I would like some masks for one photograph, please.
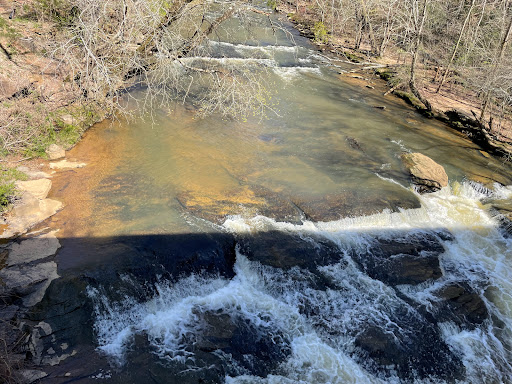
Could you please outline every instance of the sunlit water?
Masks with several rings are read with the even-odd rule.
[[[61,227],[60,275],[87,276],[86,296],[93,304],[93,342],[100,356],[111,365],[95,379],[130,382],[320,383],[443,382],[492,383],[511,382],[512,276],[512,244],[489,213],[482,199],[511,199],[512,188],[495,185],[494,193],[473,182],[512,184],[509,165],[483,155],[479,148],[440,123],[423,118],[392,97],[382,97],[382,84],[372,91],[338,74],[348,68],[336,66],[296,34],[293,40],[264,26],[253,29],[251,39],[241,31],[220,36],[210,47],[219,65],[247,65],[268,70],[268,82],[274,86],[275,114],[268,112],[268,119],[251,118],[244,123],[214,116],[203,120],[195,119],[193,108],[178,104],[154,111],[151,122],[103,124],[92,129],[71,155],[90,164],[75,174],[56,177],[53,195],[66,201],[68,207],[52,223]],[[85,243],[96,238],[148,236],[157,234],[202,236],[231,235],[237,250],[232,272],[214,270],[165,274],[159,262],[140,265],[121,248],[111,254],[101,249],[73,251],[71,239],[82,238]],[[416,284],[388,284],[368,274],[363,265],[380,240],[407,238],[434,240],[444,248],[439,257],[442,276]],[[405,151],[425,153],[446,168],[451,186],[433,194],[419,196],[412,188],[398,156]],[[480,297],[488,311],[484,320],[476,325],[441,316],[438,292],[454,283],[463,283]],[[361,343],[362,335],[375,329],[393,340],[404,356],[389,358],[402,364],[386,364],[387,358],[375,357]],[[286,255],[272,254],[281,236],[302,240],[306,250],[294,267]],[[269,262],[247,254],[255,251],[244,240],[272,234],[262,245],[275,260]],[[415,348],[424,348],[418,362],[406,355]],[[102,270],[115,269],[115,278],[102,279]],[[327,246],[329,263],[317,258]],[[200,65],[202,58],[188,58],[189,64]],[[171,254],[166,262],[176,265]],[[237,347],[225,345],[227,339]]]

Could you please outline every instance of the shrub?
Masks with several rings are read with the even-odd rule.
[[[328,32],[323,22],[316,22],[313,27],[312,31],[313,31],[315,37],[315,41],[323,43],[327,43],[328,41]]]

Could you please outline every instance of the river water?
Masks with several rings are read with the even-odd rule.
[[[155,109],[145,122],[105,122],[92,128],[68,156],[87,163],[85,168],[56,174],[50,197],[63,200],[67,207],[52,219],[62,245],[57,256],[59,275],[28,319],[35,327],[34,360],[53,364],[65,357],[46,381],[67,382],[70,371],[73,381],[125,383],[408,383],[504,383],[512,381],[512,241],[489,212],[489,201],[512,199],[512,176],[510,166],[490,157],[459,134],[436,121],[425,119],[394,97],[382,97],[384,86],[377,79],[370,79],[376,89],[364,88],[365,82],[342,73],[354,67],[326,57],[288,27],[274,33],[263,17],[257,17],[250,33],[240,30],[235,19],[209,46],[217,66],[247,66],[253,71],[265,70],[266,81],[273,86],[272,103],[276,113],[268,112],[268,118],[236,121],[217,116],[198,120],[193,105],[178,103]],[[416,194],[398,157],[404,152],[421,152],[446,167],[451,186],[430,195]],[[206,58],[187,58],[189,65],[202,66]]]

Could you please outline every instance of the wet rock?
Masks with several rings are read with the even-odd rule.
[[[69,161],[65,159],[58,162],[50,163],[49,165],[50,169],[60,170],[65,169],[71,169],[82,168],[86,166],[87,165],[86,163],[74,162]]]
[[[223,223],[228,215],[233,215],[246,214],[253,216],[260,214],[279,221],[300,222],[300,217],[301,213],[293,203],[282,196],[263,187],[242,185],[240,188],[220,194],[211,194],[210,191],[184,192],[178,194],[177,198],[180,204],[189,212],[195,216],[202,218],[215,223]]]
[[[347,136],[346,138],[345,138],[348,143],[352,148],[357,150],[360,151],[364,152],[362,148],[361,147],[360,143],[355,139]]]
[[[257,261],[262,264],[286,270],[295,267],[312,270],[319,266],[334,264],[341,261],[341,257],[340,252],[336,245],[324,239],[310,237],[309,240],[299,236],[278,231],[270,231],[252,234],[247,236],[243,236],[239,239],[242,246],[242,253],[248,257],[251,261]]]
[[[430,158],[420,153],[405,153],[401,155],[403,163],[410,173],[414,184],[418,187],[420,193],[430,192],[434,192],[448,185],[448,177],[443,167]]]
[[[435,304],[437,308],[436,312],[438,312],[437,317],[438,321],[452,321],[461,326],[468,326],[473,329],[475,325],[481,324],[489,317],[488,310],[485,303],[482,299],[479,294],[474,291],[467,283],[461,282],[455,282],[447,285],[434,293],[444,300],[442,302]]]
[[[365,196],[361,193],[352,192],[348,193],[329,194],[318,198],[314,198],[303,196],[294,196],[290,198],[296,206],[302,211],[308,220],[319,222],[335,221],[345,217],[364,216],[379,213],[386,209],[396,212],[400,209],[409,209],[421,207],[419,201],[415,195],[404,190],[398,192],[398,195],[383,199],[372,196]]]
[[[60,146],[56,144],[51,144],[47,150],[46,151],[46,155],[47,153],[49,159],[52,160],[56,160],[65,157],[65,150]]]
[[[512,200],[484,200],[483,203],[487,205],[487,208],[490,214],[497,219],[503,232],[508,236],[512,236]]]
[[[369,276],[390,285],[409,284],[418,284],[431,279],[437,279],[442,276],[439,260],[439,255],[445,251],[440,237],[449,238],[449,233],[428,233],[424,232],[416,233],[412,232],[395,238],[376,238],[364,252],[353,252],[353,258]]]
[[[363,351],[362,355],[357,358],[361,364],[374,373],[381,372],[385,374],[394,373],[407,382],[420,378],[437,379],[448,382],[463,379],[464,369],[463,364],[457,356],[452,353],[434,326],[430,324],[419,322],[415,324],[397,324],[403,329],[393,331],[372,325],[363,330],[356,336],[355,345]]]
[[[22,191],[28,192],[38,199],[45,199],[51,189],[52,183],[49,179],[35,179],[37,180],[19,181],[16,182],[16,187]]]
[[[195,313],[202,328],[201,333],[193,348],[198,351],[210,353],[216,351],[221,351],[227,355],[250,374],[265,377],[275,369],[291,352],[288,340],[276,329],[270,329],[263,325],[256,325],[241,315],[237,316],[220,312],[207,311]]]
[[[12,266],[25,263],[28,263],[48,257],[55,254],[60,247],[59,241],[55,235],[55,231],[22,241],[19,243],[13,243],[9,248],[9,256],[7,262],[7,266]]]

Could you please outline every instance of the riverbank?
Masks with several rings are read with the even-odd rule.
[[[498,122],[494,122],[492,116],[485,116],[490,121],[483,123],[479,118],[481,111],[481,103],[476,92],[462,86],[456,81],[448,82],[441,92],[437,92],[437,86],[435,82],[439,75],[440,68],[418,64],[418,70],[422,75],[422,79],[433,79],[429,81],[421,81],[416,85],[423,98],[430,106],[425,106],[411,91],[408,84],[411,56],[393,47],[389,47],[382,56],[371,55],[371,47],[362,41],[358,49],[354,49],[355,43],[353,37],[349,35],[338,35],[329,33],[323,24],[319,24],[314,13],[307,11],[306,2],[297,2],[282,1],[276,6],[276,11],[286,16],[289,21],[293,23],[299,32],[313,42],[320,51],[340,58],[340,60],[352,63],[360,67],[345,75],[353,77],[359,73],[362,86],[372,87],[371,83],[376,76],[387,82],[388,89],[382,96],[394,95],[404,100],[424,116],[435,118],[443,122],[462,133],[469,139],[493,155],[507,161],[512,160],[512,121],[506,117],[501,118]]]

